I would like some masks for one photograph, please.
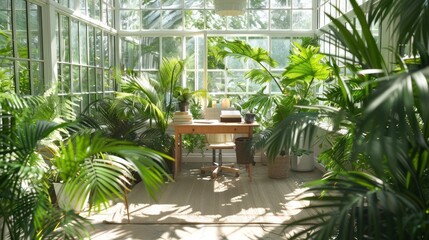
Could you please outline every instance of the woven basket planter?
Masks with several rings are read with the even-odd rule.
[[[284,155],[286,156],[280,156],[276,157],[276,159],[267,161],[268,171],[268,176],[271,178],[278,179],[287,178],[289,174],[290,167],[290,163],[292,156]]]

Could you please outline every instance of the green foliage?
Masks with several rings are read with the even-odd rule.
[[[371,6],[369,10],[368,23],[373,24],[379,21],[387,22],[388,25],[394,33],[398,40],[393,47],[396,47],[397,51],[399,51],[399,45],[411,43],[413,54],[421,59],[420,68],[423,68],[429,65],[429,54],[427,50],[427,44],[429,41],[429,33],[427,30],[427,24],[429,21],[429,8],[426,0],[414,0],[411,5],[409,0],[386,0],[382,1],[370,0]]]
[[[183,142],[182,140],[183,147],[187,152],[188,154],[193,152],[197,149],[200,153],[204,155],[204,151],[206,146],[206,138],[205,134],[184,134],[183,137]],[[193,119],[200,119],[203,117],[202,112],[202,107],[200,103],[195,101],[191,104],[190,111],[192,115]]]
[[[114,198],[122,199],[134,176],[131,172],[136,172],[144,181],[146,188],[154,198],[155,192],[168,176],[165,171],[164,160],[170,157],[153,150],[137,146],[130,142],[117,140],[106,137],[100,129],[90,128],[73,121],[74,116],[68,103],[63,103],[53,96],[41,97],[29,97],[23,98],[11,93],[0,95],[0,103],[2,107],[2,116],[8,115],[12,122],[6,126],[7,132],[3,127],[0,138],[0,212],[2,235],[9,239],[72,239],[89,237],[87,229],[89,222],[72,211],[64,211],[56,206],[54,200],[50,194],[53,181],[61,180],[65,185],[64,190],[68,196],[79,198],[88,194],[91,210],[97,210]]]
[[[273,155],[277,152],[290,148],[296,142],[297,136],[310,136],[318,121],[328,121],[332,126],[333,146],[321,155],[330,171],[322,180],[307,184],[308,189],[297,199],[311,201],[311,205],[304,207],[317,213],[293,222],[293,225],[307,225],[305,229],[296,233],[291,239],[305,238],[318,239],[427,239],[429,235],[428,221],[429,187],[428,183],[429,155],[429,111],[426,105],[429,101],[429,67],[409,71],[390,71],[376,44],[367,19],[355,0],[350,0],[356,15],[356,23],[347,16],[333,20],[329,35],[332,41],[338,40],[356,59],[339,59],[354,75],[347,77],[340,75],[338,66],[332,62],[334,76],[338,84],[329,88],[322,98],[329,106],[311,106],[312,112],[302,112],[288,116],[273,132],[269,140],[268,153]],[[398,12],[392,11],[401,1],[377,1],[369,15],[379,16],[379,20],[394,13],[401,19]],[[413,12],[413,17],[426,14],[427,8],[418,9],[413,6],[402,12],[408,16]],[[429,53],[426,40],[424,55]]]

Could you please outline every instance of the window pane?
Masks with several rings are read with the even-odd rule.
[[[103,70],[98,68],[96,70],[96,91],[98,92],[102,92],[103,88]]]
[[[80,79],[81,79],[80,74],[80,68],[77,66],[73,66],[72,69],[73,70],[72,75],[73,78],[72,83],[73,88],[72,91],[74,93],[79,93],[81,92],[81,88]]]
[[[276,60],[279,64],[280,65],[276,68],[284,68],[289,60],[288,57],[290,53],[291,45],[290,39],[288,38],[282,38],[278,37],[280,38],[272,38],[271,43],[271,48],[272,48],[270,53],[272,58]]]
[[[90,92],[95,92],[96,90],[96,79],[95,68],[89,68],[89,88]]]
[[[225,30],[226,28],[226,17],[222,17],[216,14],[215,14],[214,10],[212,11],[207,11],[206,14],[206,27],[207,29],[218,30]]]
[[[173,8],[177,9],[182,8],[182,1],[180,0],[162,0],[162,8],[169,8],[169,9]]]
[[[242,15],[240,16],[235,16],[227,17],[228,27],[228,29],[247,29],[246,15]]]
[[[290,10],[272,10],[271,13],[271,29],[289,29],[291,28],[290,17]]]
[[[41,95],[44,93],[45,89],[44,82],[43,67],[43,63],[37,62],[33,62],[31,65],[31,79],[33,90],[33,94],[37,95]]]
[[[28,46],[27,29],[28,31],[27,21],[26,6],[25,1],[21,0],[18,0],[14,3],[16,3],[16,12],[15,10],[16,18],[16,42],[18,53],[18,57],[23,58],[29,58],[28,51]]]
[[[267,8],[268,6],[268,0],[250,0],[249,2],[250,8]]]
[[[31,93],[31,89],[29,73],[29,62],[27,61],[19,61],[18,64],[18,74],[19,74],[18,78],[19,82],[19,86],[18,93],[25,95],[30,95]]]
[[[227,92],[231,92],[235,93],[246,92],[246,80],[244,77],[244,71],[236,71],[232,72],[228,72],[227,81],[228,82],[227,87]]]
[[[204,29],[205,25],[204,12],[203,10],[199,11],[200,10],[188,10],[186,11],[185,12],[185,29],[189,30],[196,29]]]
[[[139,30],[140,28],[140,11],[136,10],[122,10],[120,13],[121,25],[121,29],[128,30]]]
[[[142,68],[145,69],[158,69],[160,60],[159,58],[160,54],[160,39],[155,37],[146,37],[141,40],[141,46]]]
[[[290,8],[291,6],[291,0],[271,0],[270,2],[271,8]]]
[[[121,44],[121,53],[122,51],[121,59],[121,63],[125,69],[129,70],[138,69],[139,67],[138,55],[139,53],[138,48],[138,44],[133,41],[128,41],[124,39],[122,39]]]
[[[62,93],[70,93],[70,81],[71,83],[70,74],[71,74],[70,70],[70,66],[66,64],[62,64],[61,74],[59,78],[60,78],[61,88],[59,91]]]
[[[295,8],[312,8],[312,0],[292,0],[292,7]]]
[[[131,2],[133,1],[136,2],[133,6],[137,6],[139,1],[140,3],[141,1],[142,9],[149,8],[160,8],[161,5],[160,0],[127,0]],[[123,1],[125,0],[121,0]]]
[[[180,10],[165,10],[163,11],[162,12],[162,28],[165,29],[182,29],[182,11]]]
[[[142,13],[142,29],[160,29],[161,25],[161,11],[151,10],[146,10],[148,11],[143,10]]]
[[[180,37],[165,37],[163,38],[162,39],[162,43],[163,57],[176,57],[181,58],[181,42],[182,42]]]
[[[194,71],[188,71],[186,74],[186,87],[190,89],[192,91],[194,91],[196,86],[195,87],[196,80],[195,82],[196,78],[196,72]]]
[[[184,8],[203,8],[204,6],[204,0],[184,0]]]
[[[268,27],[268,11],[266,10],[256,10],[254,11],[249,11],[249,29],[267,29]]]
[[[297,30],[311,30],[312,28],[312,11],[310,10],[294,10],[292,13],[292,29]]]
[[[79,27],[79,33],[80,51],[80,62],[83,64],[88,64],[88,52],[87,37],[88,37],[87,33],[87,29],[86,25],[81,23]]]
[[[30,58],[33,59],[42,59],[42,41],[43,39],[41,26],[40,28],[41,23],[40,19],[41,9],[40,7],[34,4],[30,4],[30,11],[29,15],[30,17],[29,21],[30,27],[29,39],[31,40],[30,43]]]
[[[103,41],[102,43],[103,38],[103,34],[101,30],[96,29],[95,32],[95,65],[97,66],[101,66],[101,60],[103,52]]]
[[[83,93],[87,93],[89,91],[88,76],[88,68],[86,67],[82,67],[81,70],[82,71],[81,76],[82,92]]]
[[[70,40],[69,33],[69,18],[64,16],[60,16],[61,22],[60,21],[61,31],[61,35],[59,39],[61,50],[61,58],[63,62],[70,62],[70,45],[69,38]]]
[[[78,23],[76,20],[72,20],[71,22],[70,31],[70,48],[72,60],[70,61],[73,63],[79,63],[79,46],[78,27]]]
[[[222,92],[225,90],[225,86],[224,82],[225,82],[224,78],[224,74],[223,71],[209,71],[208,74],[208,85],[207,90],[210,92]]]

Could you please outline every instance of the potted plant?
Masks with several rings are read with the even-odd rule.
[[[72,105],[69,101],[62,102],[58,97],[49,95],[45,96],[19,97],[11,91],[6,93],[0,93],[0,102],[2,110],[2,116],[7,116],[13,120],[0,137],[0,154],[1,160],[0,189],[2,193],[0,197],[1,219],[1,227],[6,238],[17,239],[25,238],[32,239],[76,238],[85,238],[89,236],[85,233],[89,222],[74,211],[57,207],[55,196],[52,192],[52,183],[60,180],[65,184],[64,191],[72,198],[79,198],[84,195],[88,196],[92,207],[96,209],[114,198],[123,198],[128,185],[129,173],[133,170],[140,174],[141,178],[147,180],[146,184],[151,190],[151,196],[156,188],[164,182],[164,174],[158,161],[162,160],[163,155],[152,150],[133,145],[132,143],[108,138],[102,135],[100,131],[76,123]]]
[[[360,7],[358,1],[350,0],[353,11],[345,13],[340,12],[340,17],[327,16],[333,21],[325,37],[340,42],[340,49],[345,49],[347,53],[332,60],[347,66],[346,70],[335,67],[334,72],[337,83],[326,90],[323,97],[329,106],[311,106],[319,112],[285,119],[273,133],[272,146],[278,146],[277,141],[289,141],[294,132],[301,131],[299,127],[306,123],[307,129],[322,119],[330,119],[333,134],[341,133],[333,141],[333,147],[325,151],[330,159],[329,171],[322,180],[310,183],[299,199],[311,202],[307,208],[318,213],[311,216],[302,218],[294,222],[291,226],[310,226],[296,232],[290,239],[310,238],[316,239],[421,239],[428,236],[428,225],[423,223],[428,222],[427,206],[428,198],[428,168],[429,112],[427,106],[429,95],[427,88],[429,80],[429,53],[427,41],[429,35],[426,22],[414,20],[412,16],[427,15],[427,8],[420,8],[424,2],[410,10],[408,1],[399,0],[384,4],[373,0],[370,10]],[[417,68],[411,71],[404,67],[397,69],[389,65],[393,59],[387,58],[380,48],[377,39],[378,35],[374,36],[371,28],[375,22],[386,23],[395,29],[395,34],[392,38],[392,49],[410,41],[415,46],[419,56],[426,56]],[[352,73],[348,75],[340,74],[340,71]],[[285,127],[298,122],[294,127]]]
[[[183,88],[180,86],[176,86],[173,93],[173,97],[175,97],[178,102],[178,104],[179,110],[183,112],[188,111],[189,105],[192,98],[193,92],[191,92],[189,88]]]
[[[293,113],[309,111],[301,106],[307,106],[317,101],[317,100],[312,90],[324,80],[328,78],[330,72],[329,67],[324,61],[324,55],[319,53],[319,47],[311,45],[303,46],[295,41],[290,57],[290,64],[287,66],[282,74],[276,74],[270,71],[266,66],[277,67],[277,62],[271,58],[268,52],[259,48],[253,48],[249,45],[241,41],[236,41],[226,41],[220,45],[225,49],[220,52],[221,56],[229,56],[251,60],[259,64],[260,69],[253,69],[244,75],[249,79],[264,86],[274,83],[280,90],[280,94],[264,94],[265,86],[256,94],[250,97],[242,106],[260,114],[260,118],[268,115],[272,115],[270,121],[265,122],[265,129],[259,133],[255,134],[253,142],[257,148],[265,148],[273,129],[277,127],[281,121]],[[302,145],[299,145],[300,141],[298,135],[294,142],[288,142],[280,148],[274,153],[268,155],[268,167],[270,168],[274,161],[279,161],[286,158],[282,157],[277,159],[277,156],[286,156],[293,153],[292,148],[306,148]],[[297,161],[295,157],[289,157],[286,161]]]
[[[177,100],[178,104],[179,110],[180,111],[184,112],[189,110],[189,106],[193,97],[197,97],[202,98],[207,97],[207,91],[205,90],[199,89],[201,90],[192,91],[188,88],[186,87],[176,86],[174,89],[173,93],[173,97]]]

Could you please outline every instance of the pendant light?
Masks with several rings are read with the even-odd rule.
[[[214,0],[215,10],[216,14],[220,15],[221,16],[236,16],[244,14],[246,6],[246,0]]]

